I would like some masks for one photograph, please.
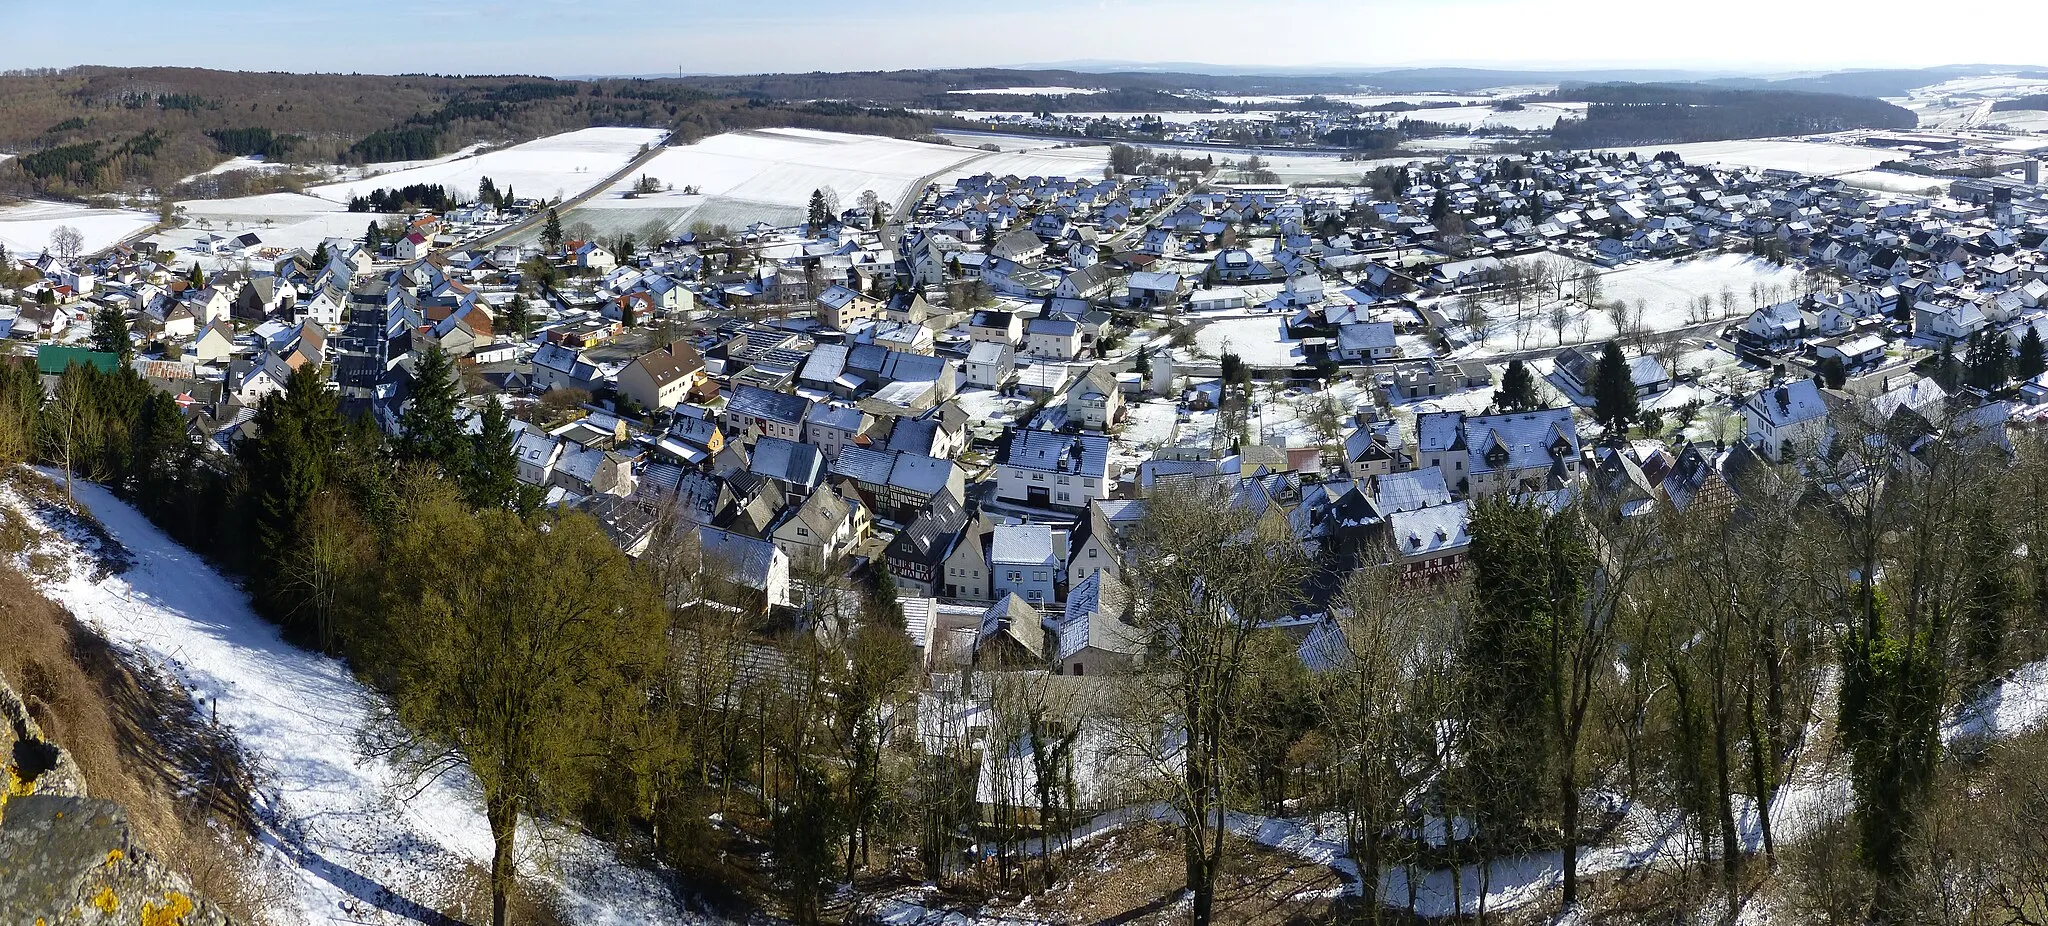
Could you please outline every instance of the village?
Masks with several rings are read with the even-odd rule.
[[[1023,606],[1028,647],[1076,673],[1088,618],[1069,603],[1105,601],[1087,582],[1116,582],[1116,534],[1162,480],[1229,481],[1243,503],[1280,512],[1333,565],[1384,547],[1419,575],[1458,568],[1465,500],[1500,492],[1615,492],[1678,506],[1731,468],[1827,452],[1830,414],[1848,406],[2024,427],[2048,412],[2037,328],[2048,322],[2048,226],[2036,186],[1957,179],[1942,197],[1878,194],[1788,171],[1689,167],[1679,160],[1550,155],[1452,158],[1382,171],[1390,197],[1249,184],[1173,169],[1109,178],[977,176],[925,190],[905,216],[848,208],[801,227],[752,226],[723,238],[687,234],[621,258],[596,239],[448,247],[513,221],[485,204],[414,216],[380,249],[340,237],[288,253],[221,236],[175,253],[119,248],[87,263],[44,253],[6,322],[47,373],[117,358],[85,350],[95,313],[111,307],[130,319],[141,375],[179,399],[193,433],[228,454],[261,401],[305,363],[326,369],[347,410],[394,432],[416,358],[433,348],[455,358],[472,405],[496,401],[517,413],[519,477],[556,505],[596,512],[628,553],[644,552],[658,518],[671,511],[700,525],[706,544],[746,564],[764,612],[793,602],[792,572],[886,566],[924,619],[919,641],[934,668],[968,663],[987,644],[984,613]],[[1607,343],[1622,348],[1638,407],[1629,421],[1596,421],[1596,367]],[[1988,339],[2008,356],[1986,380],[1975,344]],[[1511,374],[1534,380],[1517,396],[1501,388]],[[536,216],[544,201],[502,204]]]
[[[991,676],[1022,672],[1093,680],[1130,671],[1160,649],[1135,620],[1125,542],[1159,492],[1200,485],[1294,538],[1315,564],[1292,615],[1269,624],[1310,669],[1327,664],[1338,629],[1331,600],[1348,574],[1385,565],[1415,588],[1451,580],[1466,566],[1475,504],[1496,496],[1634,514],[1728,506],[1749,472],[1780,466],[1822,472],[1846,454],[1915,456],[1941,440],[1998,445],[2048,419],[2048,208],[2032,161],[2024,179],[1952,179],[1936,193],[1883,193],[1785,169],[1689,165],[1677,154],[1458,155],[1374,168],[1357,187],[1292,186],[1132,148],[1133,170],[1094,176],[970,175],[846,207],[819,190],[803,223],[692,230],[660,241],[598,235],[547,199],[504,199],[488,189],[447,211],[368,217],[370,236],[325,238],[315,248],[266,246],[259,232],[202,236],[184,248],[129,241],[92,255],[8,256],[22,284],[0,294],[0,332],[53,383],[71,365],[132,369],[178,403],[189,435],[224,462],[254,433],[260,405],[310,365],[332,386],[344,414],[396,437],[419,371],[446,357],[473,430],[492,404],[511,415],[518,480],[542,509],[586,511],[630,558],[687,535],[732,583],[726,606],[790,634],[843,577],[887,574],[922,669],[924,735],[985,733]],[[1096,744],[1080,811],[1117,810],[1127,769]],[[986,765],[978,787],[981,801],[1029,804],[1029,773]],[[108,312],[121,317],[130,343],[102,344]]]

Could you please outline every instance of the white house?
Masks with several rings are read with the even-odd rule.
[[[1010,344],[997,341],[975,341],[970,348],[963,367],[968,385],[989,389],[1000,389],[1015,377],[1015,352]]]
[[[1046,431],[1013,430],[1000,447],[996,462],[997,497],[1002,500],[1042,507],[1084,508],[1091,499],[1108,498],[1111,489],[1107,438],[1092,434],[1069,435]]]
[[[1827,410],[1818,384],[1810,378],[1764,388],[1746,400],[1741,410],[1749,440],[1769,459],[1780,463],[1817,447],[1825,432]]]

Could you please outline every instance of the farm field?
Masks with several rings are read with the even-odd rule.
[[[19,256],[42,253],[49,245],[51,233],[60,226],[68,226],[77,230],[83,238],[83,251],[88,253],[104,248],[153,223],[156,218],[148,213],[130,210],[94,208],[72,203],[37,200],[0,208],[0,242],[10,255]]]
[[[843,209],[854,207],[862,191],[873,190],[892,206],[921,178],[988,152],[888,138],[791,129],[774,129],[717,135],[690,145],[664,149],[641,173],[662,185],[654,194],[631,195],[638,176],[622,180],[563,217],[566,223],[587,223],[600,234],[635,233],[657,221],[672,232],[695,221],[739,227],[759,220],[783,226],[804,221],[813,190],[830,189]]]
[[[1695,313],[1692,301],[1702,294],[1713,298],[1712,318],[1723,318],[1721,293],[1733,292],[1737,316],[1753,308],[1752,286],[1761,285],[1767,302],[1801,296],[1802,276],[1798,270],[1738,254],[1717,254],[1688,260],[1644,262],[1601,273],[1603,302],[1625,301],[1632,316],[1641,306],[1643,331],[1663,333],[1703,322]],[[1591,310],[1569,298],[1563,305],[1563,331],[1559,332],[1552,302],[1531,300],[1518,315],[1513,306],[1490,305],[1484,341],[1462,352],[1462,356],[1483,356],[1505,351],[1556,347],[1612,339],[1618,332],[1612,316],[1604,310]],[[1561,265],[1571,278],[1592,265],[1569,257],[1549,253],[1523,258]],[[1449,318],[1460,318],[1459,297],[1449,297],[1438,304]],[[1567,283],[1565,290],[1569,294],[1576,286]]]
[[[368,177],[307,188],[306,194],[342,204],[380,188],[395,188],[415,184],[441,184],[457,195],[474,197],[480,179],[489,176],[499,189],[534,197],[566,197],[576,195],[630,162],[643,145],[659,145],[667,133],[658,129],[632,128],[591,128],[552,136],[470,157],[457,156]]]
[[[1763,169],[1784,169],[1824,176],[1871,170],[1884,161],[1902,158],[1901,152],[1839,143],[1764,139],[1602,149],[1621,154],[1633,151],[1646,158],[1667,150],[1676,152],[1689,164],[1704,165],[1713,164],[1732,165]]]

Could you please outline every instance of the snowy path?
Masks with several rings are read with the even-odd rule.
[[[452,922],[436,909],[453,906],[463,920],[488,920],[488,898],[464,911],[456,900],[491,855],[487,828],[466,775],[444,777],[414,797],[403,775],[383,762],[358,760],[356,738],[377,707],[377,698],[358,684],[339,661],[310,654],[282,640],[276,628],[254,614],[242,590],[100,486],[78,483],[77,498],[133,556],[133,569],[95,583],[89,558],[74,542],[61,545],[73,562],[62,581],[39,580],[45,592],[113,642],[168,668],[237,735],[258,773],[254,810],[265,825],[266,866],[283,881],[294,909],[278,911],[281,922],[403,924]],[[618,863],[607,849],[582,835],[555,830],[533,840],[522,827],[521,869],[557,886],[567,920],[578,923],[633,924],[684,921],[662,878]],[[6,501],[50,528],[10,490]]]

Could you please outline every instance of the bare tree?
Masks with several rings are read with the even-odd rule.
[[[58,257],[68,262],[76,260],[83,251],[83,236],[77,229],[69,225],[58,225],[50,234],[50,248]]]
[[[1207,926],[1212,920],[1216,881],[1225,852],[1232,799],[1241,793],[1241,768],[1229,753],[1240,726],[1257,707],[1241,703],[1252,639],[1266,622],[1291,614],[1312,566],[1283,518],[1275,509],[1256,515],[1216,487],[1179,486],[1152,496],[1131,541],[1133,587],[1140,590],[1134,620],[1137,627],[1164,650],[1131,677],[1129,702],[1136,713],[1179,728],[1180,737],[1130,737],[1147,762],[1171,780],[1168,796],[1182,844],[1192,926]]]

